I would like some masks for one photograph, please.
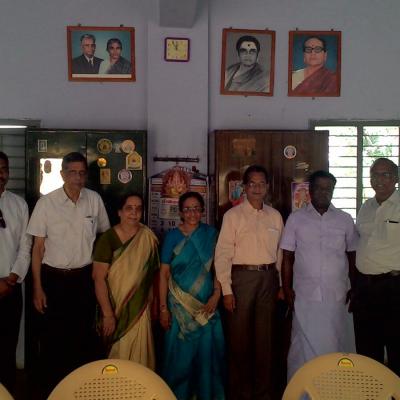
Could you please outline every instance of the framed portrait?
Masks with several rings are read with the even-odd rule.
[[[221,74],[220,93],[224,95],[263,96],[273,96],[274,72],[275,40],[275,31],[265,30],[255,30],[224,28],[222,38],[222,51]]]
[[[131,27],[95,27],[67,26],[68,71],[68,77],[70,81],[87,81],[101,82],[108,81],[135,81],[135,29]]]
[[[289,31],[289,52],[288,75],[288,96],[305,97],[340,97],[341,75],[341,31]]]

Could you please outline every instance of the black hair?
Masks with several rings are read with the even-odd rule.
[[[62,160],[62,170],[64,170],[64,172],[67,168],[69,163],[76,162],[82,162],[87,170],[88,169],[87,162],[86,158],[80,153],[78,152],[71,152],[64,156]]]
[[[7,168],[9,167],[9,161],[8,157],[4,152],[0,151],[0,160],[1,158],[4,162],[5,161]]]
[[[253,37],[255,36],[245,35],[247,36],[242,36],[237,40],[236,47],[237,52],[239,52],[239,50],[243,42],[253,42],[256,46],[258,54],[260,50],[260,43],[257,38]]]
[[[204,211],[205,205],[204,199],[203,197],[200,193],[191,191],[187,192],[186,192],[179,197],[178,205],[180,213],[181,212],[183,212],[183,205],[186,200],[190,198],[194,198],[197,199],[200,204],[201,207]]]
[[[117,198],[116,202],[117,208],[118,211],[122,210],[128,199],[128,198],[132,197],[136,197],[140,199],[142,204],[142,208],[144,206],[144,202],[143,197],[142,195],[136,192],[128,192]]]
[[[314,188],[316,180],[319,178],[326,178],[330,179],[333,183],[334,187],[335,186],[337,181],[334,175],[326,171],[322,170],[317,170],[310,175],[308,179],[309,183],[309,188],[311,191],[313,187]]]
[[[250,174],[255,173],[263,173],[265,177],[265,182],[268,183],[269,183],[269,175],[265,167],[260,165],[250,165],[245,171],[243,177],[243,184],[245,185],[249,182],[250,176]]]
[[[303,43],[303,52],[305,52],[306,42],[311,39],[315,39],[319,40],[322,44],[323,50],[325,52],[327,51],[327,47],[326,40],[318,36],[310,36],[306,38]]]

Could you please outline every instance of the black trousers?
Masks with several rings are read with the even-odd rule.
[[[386,347],[388,359],[388,365],[391,370],[400,376],[400,275],[394,276],[387,274],[383,274],[376,277],[358,273],[356,279],[356,284],[353,293],[352,305],[354,322],[357,353],[367,356],[383,363],[384,359],[384,348]]]
[[[273,340],[276,299],[279,284],[278,279],[278,274],[276,270],[262,271],[232,270],[232,287],[236,302],[236,308],[233,313],[226,312],[226,316],[229,369],[229,400],[269,400],[273,398],[274,388],[272,380],[272,368]]]
[[[78,271],[65,272],[43,265],[41,274],[43,289],[47,298],[47,307],[44,314],[40,316],[40,331],[39,335],[40,349],[40,354],[43,382],[43,395],[47,396],[60,380],[80,366],[96,359],[95,348],[96,341],[95,326],[95,297],[91,266],[86,266]]]
[[[11,392],[13,392],[15,387],[16,369],[16,353],[22,308],[22,294],[21,285],[16,284],[10,294],[0,299],[0,317],[1,321],[0,334],[0,382]]]

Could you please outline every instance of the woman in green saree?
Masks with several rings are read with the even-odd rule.
[[[157,239],[151,230],[139,222],[142,216],[143,200],[139,194],[130,194],[123,197],[118,208],[120,223],[111,228],[100,237],[95,247],[93,269],[93,276],[95,283],[96,296],[101,310],[99,318],[101,333],[109,346],[109,358],[128,359],[142,364],[154,370],[155,366],[154,346],[151,325],[150,309],[152,298],[152,287],[154,274],[159,266],[159,260],[157,248]]]
[[[217,233],[216,229],[200,221],[204,208],[204,201],[201,195],[195,192],[187,192],[179,198],[179,209],[182,221],[178,228],[169,231],[165,238],[161,254],[160,289],[160,324],[166,330],[161,375],[171,388],[178,400],[221,400],[225,399],[224,390],[224,340],[219,312],[217,306],[221,293],[221,288],[213,273],[213,259]]]

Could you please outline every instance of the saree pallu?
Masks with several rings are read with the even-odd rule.
[[[142,224],[139,230],[133,238],[114,252],[113,259],[108,275],[107,281],[111,301],[117,321],[115,331],[112,336],[110,342],[111,349],[108,358],[128,359],[137,362],[154,370],[155,364],[154,344],[151,326],[150,308],[149,301],[152,295],[152,287],[154,274],[159,266],[159,260],[157,248],[158,241],[152,231]]]
[[[162,375],[175,394],[178,400],[224,400],[224,341],[222,327],[218,311],[211,315],[204,313],[202,308],[213,293],[213,275],[211,270],[217,233],[215,229],[205,224],[201,224],[190,236],[185,236],[178,230],[169,233],[177,236],[177,243],[173,250],[172,260],[170,264],[171,279],[169,283],[168,304],[172,317],[171,328],[165,333],[165,342]]]

